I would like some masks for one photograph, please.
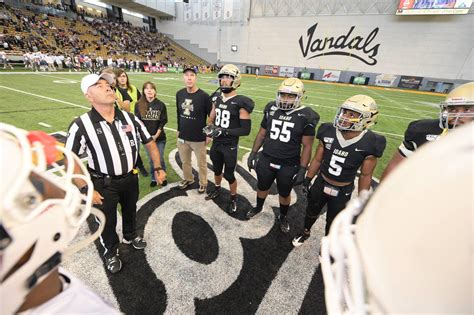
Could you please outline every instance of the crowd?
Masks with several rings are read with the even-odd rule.
[[[118,59],[122,59],[125,65],[127,59],[146,61],[165,65],[186,63],[186,57],[178,56],[167,37],[157,32],[151,32],[142,27],[136,27],[127,22],[114,22],[103,18],[83,19],[79,16],[79,20],[71,19],[67,17],[56,17],[49,14],[21,9],[8,6],[0,11],[0,26],[3,26],[3,31],[0,35],[0,49],[10,52],[22,53],[40,53],[46,55],[67,55],[74,59],[76,55],[86,55],[95,60],[97,55],[106,58],[112,58],[119,65]],[[63,19],[62,23],[56,19]]]

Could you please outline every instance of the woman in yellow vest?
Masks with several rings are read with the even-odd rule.
[[[136,87],[130,83],[127,73],[123,69],[119,69],[116,74],[116,90],[115,90],[121,109],[131,113],[135,113],[135,108],[136,102],[140,99],[141,95]],[[139,153],[136,164],[141,174],[145,177],[149,175],[144,165]]]
[[[122,69],[118,69],[116,76],[116,94],[119,100],[123,102],[123,107],[122,109],[128,112],[133,113],[135,112],[135,106],[136,102],[140,99],[141,95],[137,88],[130,83],[127,73]]]

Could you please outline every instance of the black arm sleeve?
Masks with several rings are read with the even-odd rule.
[[[225,131],[227,135],[234,136],[245,136],[250,134],[251,128],[251,120],[249,119],[241,119],[240,121],[241,127],[232,129],[226,129]]]

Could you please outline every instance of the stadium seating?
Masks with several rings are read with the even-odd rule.
[[[3,34],[3,40],[9,43],[9,54],[21,54],[32,51],[39,51],[52,54],[71,55],[85,54],[92,58],[101,57],[105,60],[110,57],[114,59],[121,59],[138,60],[142,61],[149,60],[154,63],[167,64],[180,64],[209,65],[206,61],[198,57],[161,33],[151,33],[126,22],[118,23],[102,20],[89,22],[88,20],[80,18],[73,20],[67,17],[61,17],[32,11],[32,10],[7,7],[1,13],[8,18],[7,23],[0,23],[0,34]]]

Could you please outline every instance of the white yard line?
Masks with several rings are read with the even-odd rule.
[[[39,125],[49,128],[53,127],[52,126],[43,122],[38,122]]]
[[[0,88],[6,89],[12,91],[19,93],[37,97],[45,99],[52,101],[57,102],[68,105],[85,109],[89,110],[92,107],[88,106],[85,106],[65,101],[60,100],[37,94],[24,91],[0,85]]]
[[[89,110],[91,108],[86,106],[76,104],[69,102],[63,101],[58,99],[52,98],[37,94],[23,91],[16,89],[3,86],[0,86],[0,88],[2,88],[16,92],[24,94],[41,98],[57,102],[64,104]],[[377,131],[379,133],[398,137],[403,138],[403,135],[400,135],[396,134]],[[173,98],[176,97],[171,95],[161,94],[157,93],[157,95]],[[250,150],[252,149],[247,147],[242,146],[239,146],[241,149]],[[178,130],[166,127],[164,128],[171,131],[176,131]],[[316,106],[317,108],[317,105],[311,104],[308,105]],[[262,112],[258,110],[256,112],[260,113]],[[407,119],[409,118],[405,118],[403,119]]]

